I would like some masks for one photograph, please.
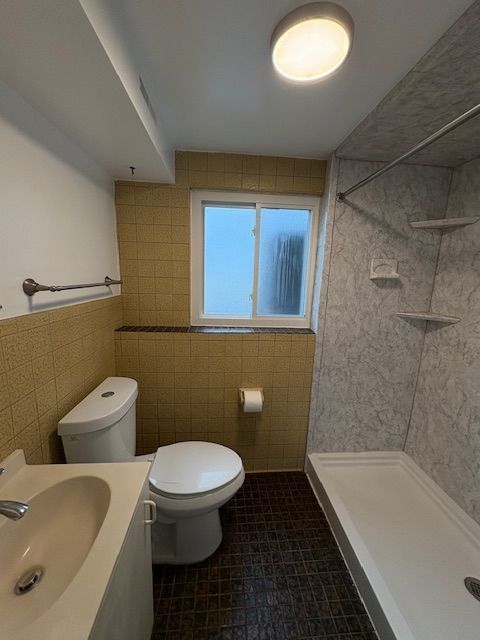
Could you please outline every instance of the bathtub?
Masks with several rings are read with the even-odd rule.
[[[344,454],[310,454],[307,459],[307,474],[319,501],[324,510],[369,614],[381,640],[478,640],[480,636],[480,603],[465,589],[464,580],[467,576],[480,577],[480,525],[473,520],[403,452],[371,452]]]

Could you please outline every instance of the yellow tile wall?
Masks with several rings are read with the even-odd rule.
[[[189,210],[190,188],[211,188],[288,193],[322,194],[326,164],[322,161],[206,153],[176,152],[176,185],[122,182],[116,183],[117,228],[122,279],[122,296],[0,321],[0,460],[17,448],[24,448],[28,463],[62,462],[63,452],[56,433],[57,421],[108,375],[128,375],[138,380],[140,392],[138,403],[138,451],[148,452],[163,444],[189,439],[204,439],[230,446],[240,453],[248,470],[302,469],[305,449],[315,336],[303,334],[210,335],[113,332],[123,324],[189,325]],[[265,407],[261,415],[245,415],[239,410],[238,391],[239,386],[262,386],[265,393]]]
[[[324,188],[326,161],[278,157],[177,151],[176,156],[176,185],[130,182],[116,182],[117,227],[121,272],[124,283],[122,290],[123,298],[124,322],[129,325],[167,325],[184,326],[189,324],[190,194],[190,188],[204,188],[266,192],[322,195]]]
[[[283,157],[176,151],[176,185],[180,187],[223,189],[291,194],[310,194],[323,195],[325,182],[326,161],[299,158]]]
[[[303,468],[313,361],[314,336],[303,334],[203,335],[205,334],[116,333],[117,374],[135,378],[139,383],[137,427],[139,452],[149,452],[164,444],[191,439],[202,439],[230,446],[239,452],[248,470],[274,470]],[[177,151],[176,156],[176,180],[174,185],[131,182],[116,182],[116,203],[124,321],[126,325],[188,326],[190,314],[190,188],[323,195],[326,161],[277,157]],[[259,416],[241,414],[238,402],[238,387],[243,386],[263,386],[265,393],[265,411]]]
[[[115,332],[117,374],[135,378],[139,383],[139,395],[137,407],[137,446],[140,453],[152,452],[159,446],[186,440],[205,440],[230,446],[240,454],[247,470],[279,470],[303,468],[307,431],[314,348],[314,334],[216,334]],[[243,414],[238,399],[238,388],[243,386],[263,387],[265,398],[264,411],[260,414]]]
[[[122,324],[122,299],[118,296],[45,312],[0,321],[0,460],[17,448],[23,448],[28,462],[34,464],[64,461],[60,439],[56,436],[57,421],[106,377],[115,373],[114,329]]]

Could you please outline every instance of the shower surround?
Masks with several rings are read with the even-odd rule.
[[[412,230],[409,221],[442,216],[446,208],[451,171],[447,169],[412,165],[403,165],[366,186],[341,203],[330,198],[326,235],[325,272],[318,326],[314,372],[309,451],[323,452],[403,449],[405,441],[423,343],[424,323],[412,323],[396,317],[396,311],[429,309],[440,242],[440,233]],[[380,163],[338,160],[330,175],[332,193],[349,186],[379,167]],[[369,279],[370,258],[398,259],[399,280],[373,281]]]
[[[325,235],[324,272],[315,356],[308,452],[329,452],[405,450],[423,470],[473,518],[480,522],[480,317],[479,281],[480,223],[447,231],[411,229],[409,221],[431,218],[476,216],[480,214],[480,163],[477,159],[453,169],[415,165],[401,165],[354,194],[343,204],[329,197]],[[329,193],[348,187],[381,164],[334,159],[330,173]],[[373,282],[367,277],[371,257],[399,259],[400,281]],[[429,309],[461,318],[459,324],[449,325],[402,320],[395,315],[397,311],[420,311]]]
[[[443,233],[432,297],[432,306],[448,313],[453,313],[462,319],[458,324],[436,330],[434,326],[427,327],[416,392],[405,451],[468,513],[480,523],[480,245],[480,222],[472,225]],[[454,170],[446,217],[480,216],[480,159],[462,165]]]

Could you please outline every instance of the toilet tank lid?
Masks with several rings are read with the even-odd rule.
[[[65,435],[82,434],[97,431],[113,425],[123,417],[134,403],[138,394],[138,383],[133,379],[121,377],[108,377],[58,422],[58,432],[60,436]]]

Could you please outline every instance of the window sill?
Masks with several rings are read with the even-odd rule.
[[[308,328],[294,328],[246,327],[233,327],[211,326],[123,326],[115,330],[119,332],[129,332],[168,333],[185,333],[208,334],[301,334],[314,334],[315,332]]]

